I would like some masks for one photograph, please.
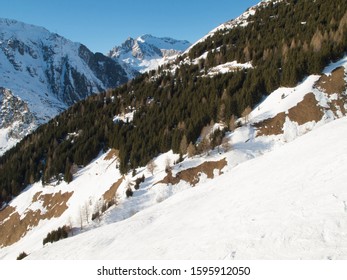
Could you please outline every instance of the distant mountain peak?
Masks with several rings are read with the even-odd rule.
[[[126,68],[141,72],[145,72],[154,69],[168,61],[168,58],[183,53],[191,44],[186,40],[178,40],[167,37],[156,37],[150,34],[145,34],[134,39],[129,37],[119,46],[114,47],[108,54],[108,56],[118,61]]]

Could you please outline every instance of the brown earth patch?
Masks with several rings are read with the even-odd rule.
[[[15,208],[11,206],[7,206],[2,210],[0,212],[0,227],[6,218],[7,219],[14,211],[15,213],[16,208]]]
[[[288,110],[288,116],[291,121],[295,121],[296,122],[300,125],[304,124],[308,122],[313,121],[317,122],[321,120],[324,114],[321,107],[319,106],[314,94],[313,93],[309,93],[304,96],[304,99],[300,102],[294,107]]]
[[[328,75],[322,75],[320,79],[316,82],[315,87],[321,91],[325,92],[329,95],[336,93],[340,95],[346,91],[346,83],[344,79],[345,75],[345,71],[344,67],[339,67],[332,71],[331,75],[327,76]]]
[[[63,193],[59,192],[54,194],[48,194],[42,195],[42,192],[39,192],[33,196],[33,202],[42,201],[43,208],[44,206],[46,210],[43,214],[40,209],[34,211],[30,209],[24,213],[24,218],[21,219],[20,215],[16,212],[15,213],[15,208],[8,206],[4,210],[0,212],[1,217],[1,221],[8,219],[4,222],[0,222],[0,247],[8,246],[13,244],[21,239],[26,234],[28,230],[38,225],[40,221],[46,219],[50,219],[54,217],[60,217],[64,213],[67,208],[67,202],[70,198],[74,192],[69,192]]]
[[[330,96],[333,94],[337,93],[338,97],[336,100],[332,100],[330,104],[330,108],[337,118],[339,116],[336,111],[340,111],[345,116],[347,112],[344,105],[345,105],[347,101],[347,97],[345,93],[347,88],[346,82],[344,78],[346,76],[344,67],[339,67],[334,70],[330,76],[322,75],[320,79],[316,82],[315,87],[321,91],[328,94]]]
[[[227,162],[225,158],[219,161],[215,161],[205,162],[198,166],[181,171],[177,173],[176,177],[173,177],[172,173],[173,172],[169,171],[166,177],[162,180],[155,184],[163,183],[166,184],[170,184],[174,185],[179,183],[182,179],[183,180],[187,182],[191,184],[190,185],[194,186],[199,182],[200,178],[200,174],[202,173],[206,174],[208,178],[213,179],[214,177],[214,170],[217,169],[219,170],[219,174],[222,174],[221,170],[227,165]]]
[[[0,246],[2,247],[11,245],[20,240],[26,233],[29,229],[34,227],[38,225],[38,224],[41,219],[41,211],[39,210],[34,211],[30,210],[25,213],[25,218],[21,219],[20,215],[16,212],[12,214],[8,220],[0,226]]]
[[[18,241],[21,237],[24,232],[22,227],[20,218],[19,213],[15,212],[11,214],[11,216],[3,223],[1,223],[0,228],[0,247],[8,246]]]
[[[38,201],[39,196],[42,194],[42,191],[40,191],[36,193],[33,197],[32,201],[33,203],[37,201]]]
[[[103,194],[103,198],[105,203],[108,203],[114,200],[116,195],[116,193],[119,187],[123,181],[124,179],[124,175],[123,177],[118,180],[118,181],[113,184],[112,185],[109,190],[108,190]]]
[[[165,179],[163,179],[157,183],[155,184],[159,184],[161,183],[166,184],[170,184],[175,185],[179,183],[180,182],[180,178],[178,174],[177,173],[177,177],[175,177],[172,175],[172,171],[170,169],[167,174],[164,178]]]
[[[342,95],[336,100],[332,100],[330,104],[330,109],[332,110],[336,117],[339,117],[337,113],[338,109],[344,116],[345,114],[346,116],[347,112],[345,108],[345,104],[347,103],[347,97]]]
[[[294,121],[301,125],[311,121],[315,121],[317,122],[321,120],[324,114],[324,108],[320,107],[313,93],[308,93],[301,102],[300,102],[294,107],[288,110],[288,113],[280,113],[274,117],[255,124],[254,126],[257,128],[257,136],[270,135],[277,135],[283,133],[283,125],[285,121],[285,117],[288,116],[291,121]],[[338,97],[336,100],[332,100],[330,104],[330,110],[338,117],[337,111],[341,111],[343,115],[347,115],[347,111],[344,106],[347,102],[346,90],[347,86],[344,78],[346,76],[344,67],[339,67],[334,70],[330,76],[322,75],[319,80],[315,83],[314,87],[330,96],[337,93]]]
[[[281,112],[274,117],[265,120],[255,124],[254,126],[257,128],[257,136],[279,135],[283,133],[283,126],[285,122],[285,118],[288,116],[291,121],[294,121],[301,125],[311,121],[315,121],[317,122],[321,120],[324,114],[323,109],[319,105],[316,99],[314,94],[312,92],[305,95],[303,100],[294,107],[288,110],[288,113]]]
[[[285,120],[286,113],[282,112],[273,117],[265,120],[255,124],[254,126],[257,128],[257,136],[278,135],[283,133],[283,127]]]
[[[39,199],[43,201],[43,207],[46,208],[46,212],[43,216],[43,219],[50,219],[54,217],[59,217],[68,209],[67,202],[73,194],[73,192],[68,192],[62,193],[60,190],[58,193],[50,194],[40,195]]]
[[[104,159],[106,160],[110,160],[116,157],[119,157],[119,150],[113,149],[111,149],[105,157]]]

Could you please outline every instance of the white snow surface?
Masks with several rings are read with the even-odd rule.
[[[9,131],[10,133],[11,128],[1,128],[0,131],[0,156],[2,156],[5,151],[10,148],[14,146],[19,142],[19,141],[20,140],[9,137],[8,138]]]
[[[224,64],[221,64],[217,66],[213,67],[208,70],[207,76],[212,77],[219,74],[225,74],[231,72],[238,71],[242,69],[254,68],[253,67],[251,63],[252,62],[245,63],[243,64],[236,61],[231,61],[233,62],[228,62]]]
[[[113,120],[115,123],[121,121],[127,123],[127,122],[131,122],[133,121],[134,113],[136,112],[135,110],[124,114],[116,115],[113,119]]]
[[[194,188],[190,188],[121,222],[107,225],[45,247],[31,253],[28,259],[345,259],[347,255],[347,195],[345,190],[347,154],[342,152],[347,149],[347,118],[342,118],[319,128],[272,152],[241,164],[213,180],[207,181]]]

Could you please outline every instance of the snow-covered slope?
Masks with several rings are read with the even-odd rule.
[[[8,19],[0,19],[0,87],[10,90],[12,95],[26,104],[28,111],[34,116],[33,127],[47,121],[67,107],[93,93],[99,92],[110,87],[114,87],[127,81],[126,73],[117,62],[99,53],[94,54],[81,44],[72,42],[43,28]],[[4,150],[9,148],[8,144],[18,141],[19,139],[10,134],[5,134],[2,138],[7,140],[2,141],[0,149]],[[4,129],[12,130],[13,123],[8,122]],[[25,135],[31,130],[24,130],[19,135]]]
[[[265,7],[271,2],[275,4],[283,0],[262,0],[257,4],[249,8],[237,18],[233,19],[221,24],[209,32],[204,36],[188,47],[180,56],[181,60],[178,64],[172,63],[168,66],[170,72],[173,73],[184,64],[198,64],[202,61],[207,59],[209,52],[219,51],[220,47],[213,49],[208,50],[202,54],[198,57],[191,59],[188,55],[191,50],[196,46],[204,42],[208,38],[213,36],[217,32],[221,32],[222,34],[226,34],[232,29],[238,27],[244,27],[248,25],[250,21],[249,17],[254,15],[258,9]],[[224,74],[230,72],[236,71],[242,69],[252,68],[252,60],[245,63],[240,63],[236,61],[230,61],[208,69],[205,69],[201,69],[202,76],[206,76],[212,77],[219,74]],[[206,74],[205,70],[207,70]]]
[[[228,145],[222,145],[206,154],[194,156],[175,164],[180,156],[169,152],[154,159],[153,169],[142,167],[122,177],[118,169],[117,151],[113,150],[101,155],[89,165],[76,171],[72,183],[54,182],[48,186],[42,186],[41,182],[31,185],[0,212],[0,259],[15,259],[23,250],[33,258],[72,258],[173,258],[177,259],[200,258],[347,258],[347,248],[343,247],[347,237],[344,233],[347,228],[345,220],[347,198],[343,189],[343,182],[347,179],[342,167],[346,164],[347,158],[343,152],[346,148],[347,124],[346,114],[347,106],[346,75],[347,61],[346,57],[324,69],[324,75],[310,76],[295,88],[279,88],[253,110],[246,119],[239,120],[243,125],[227,135]],[[71,227],[75,237],[42,248],[42,240],[51,231],[64,225]],[[105,208],[99,219],[90,220],[92,213],[100,212],[100,208]],[[145,180],[135,189],[135,182],[143,176]],[[134,196],[127,198],[127,189],[132,189]],[[224,126],[217,123],[214,128]]]
[[[108,225],[53,244],[30,254],[29,259],[345,259],[347,255],[347,225],[346,214],[347,196],[345,191],[347,155],[343,153],[347,148],[347,119],[343,118],[318,129],[268,154],[242,164],[217,178],[180,193],[167,200],[137,214],[125,221]]]
[[[142,73],[151,70],[155,69],[159,66],[170,61],[177,55],[182,53],[191,45],[188,41],[182,40],[177,40],[165,37],[161,38],[146,34],[135,39],[129,37],[121,46],[113,48],[108,55],[121,63],[125,69],[128,69],[129,76],[132,77],[137,71]]]

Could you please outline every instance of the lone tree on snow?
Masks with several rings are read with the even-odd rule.
[[[154,173],[154,172],[157,167],[156,163],[152,160],[150,160],[147,165],[147,169],[152,175],[153,177]]]

